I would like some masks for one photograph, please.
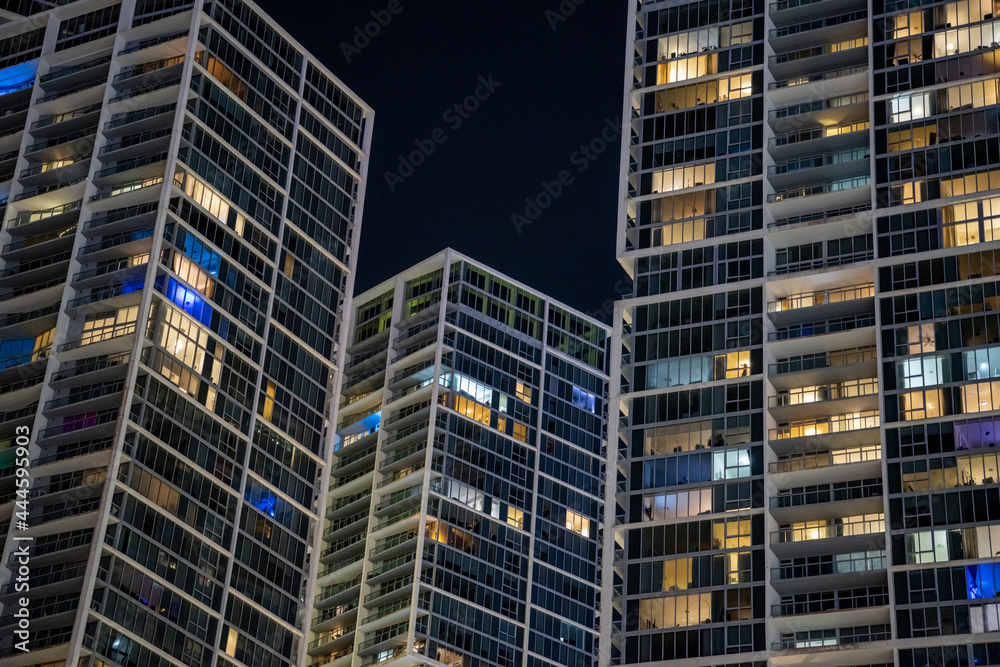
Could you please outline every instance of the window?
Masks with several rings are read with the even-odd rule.
[[[590,520],[582,514],[566,509],[566,516],[565,525],[567,529],[586,537],[590,537]]]
[[[673,168],[657,171],[652,174],[652,189],[653,193],[666,192],[715,183],[715,162],[706,164]]]
[[[737,448],[722,452],[717,452],[713,454],[713,479],[717,480],[742,478],[750,476],[750,460],[748,448]]]
[[[592,413],[596,413],[596,396],[592,394],[574,386],[572,390],[572,403],[574,406]]]
[[[532,388],[521,382],[517,382],[516,389],[516,394],[517,398],[529,404],[531,403],[532,397]]]
[[[889,102],[890,106],[889,123],[895,123],[916,120],[927,117],[936,113],[932,105],[930,93],[920,93],[916,94],[897,94]]]
[[[508,506],[507,513],[507,523],[512,526],[520,529],[524,529],[524,512],[517,508]]]

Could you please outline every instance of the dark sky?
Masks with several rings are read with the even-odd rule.
[[[623,292],[625,274],[614,258],[617,206],[627,2],[623,0],[506,0],[499,2],[443,0],[397,0],[398,15],[387,13],[391,0],[262,1],[261,6],[376,111],[361,243],[357,291],[365,290],[448,245],[574,307],[597,315],[607,300]],[[549,204],[543,182],[554,183],[565,170],[562,190],[537,217],[517,230],[511,216],[526,214],[526,198]],[[416,142],[435,137],[443,139],[413,172],[400,168],[400,158],[418,150]],[[356,38],[358,28],[376,32],[372,11],[389,20],[368,43]],[[478,92],[485,100],[468,103],[475,111],[457,113],[452,107]],[[595,151],[605,145],[602,135],[613,140],[602,154],[578,151],[593,141]],[[480,81],[499,83],[490,93]],[[405,177],[387,182],[387,171]]]

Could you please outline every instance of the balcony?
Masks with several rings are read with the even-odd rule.
[[[112,119],[106,123],[103,128],[106,136],[110,137],[119,137],[127,133],[140,133],[161,128],[170,124],[171,118],[167,116],[176,111],[176,103],[170,103],[124,113],[115,114]]]
[[[878,409],[879,405],[878,397],[879,387],[877,377],[858,379],[850,379],[826,385],[809,385],[782,391],[768,399],[771,417],[780,422],[787,422],[809,418],[820,418],[846,412],[859,412]]]
[[[799,339],[806,339],[845,332],[854,332],[871,328],[875,326],[875,315],[870,312],[861,314],[790,325],[776,329],[768,334],[768,340],[772,342],[793,341]],[[858,343],[865,343],[870,342],[865,338],[873,338],[873,335],[850,336],[850,338],[859,338]],[[782,350],[788,350],[788,354],[795,354],[791,346],[782,346]],[[806,350],[810,347],[815,351],[816,341],[805,346]],[[847,337],[839,336],[836,342],[846,342]],[[860,332],[864,334],[871,334],[874,332]]]
[[[770,204],[794,199],[847,191],[870,186],[871,180],[870,174],[859,177],[851,178],[830,182],[823,182],[800,186],[775,192],[767,196],[767,200]]]
[[[891,639],[891,630],[889,624],[877,624],[877,625],[799,632],[787,635],[782,634],[782,640],[772,644],[772,650],[793,651],[798,655],[825,651],[833,647],[848,648],[860,643],[887,641]]]
[[[107,144],[100,150],[99,154],[102,160],[115,161],[125,161],[146,154],[161,152],[169,145],[172,128],[167,127],[128,135]]]
[[[819,0],[777,0],[768,4],[768,14],[775,25],[779,27],[798,24],[808,20],[812,20],[819,16],[832,16],[859,9],[865,6],[856,0],[823,0],[821,5]]]
[[[877,411],[839,415],[823,419],[809,419],[780,425],[776,428],[769,431],[769,445],[779,458],[797,453],[846,449],[870,444],[879,440],[879,416]]]
[[[36,165],[22,171],[19,175],[19,179],[24,186],[34,186],[38,188],[46,186],[52,186],[60,182],[69,183],[86,176],[89,169],[92,153],[88,151],[80,154],[69,156],[63,159]]]
[[[866,515],[858,515],[841,518],[826,518],[786,525],[770,534],[772,551],[781,558],[792,558],[798,556],[832,554],[847,552],[867,551],[885,548],[885,522],[882,513]]]
[[[870,123],[867,118],[855,121],[825,126],[817,124],[807,129],[791,129],[784,133],[778,133],[768,141],[768,150],[776,162],[780,162],[811,155],[868,148]]]
[[[777,495],[770,499],[771,516],[781,523],[800,522],[834,513],[839,514],[862,514],[882,512],[884,508],[882,483],[880,478],[871,478],[863,480],[853,480],[812,484],[779,490]]]
[[[858,84],[866,83],[868,44],[865,21],[860,21],[855,25],[853,34],[844,34],[845,39],[836,43],[823,43],[813,42],[797,50],[776,53],[769,58],[771,73],[778,82],[789,82],[793,86],[807,83],[837,79],[857,75],[858,81],[845,81],[839,90],[857,90]],[[780,91],[788,85],[771,88],[780,95]],[[829,94],[833,92],[828,88],[817,92]]]
[[[887,583],[887,557],[883,548],[877,548],[872,550],[855,552],[806,556],[782,560],[779,566],[771,569],[771,586],[782,596],[800,595],[863,587],[881,586]]]
[[[146,154],[117,162],[96,172],[93,177],[96,186],[114,186],[157,177],[163,173],[168,155],[165,151],[160,153]]]

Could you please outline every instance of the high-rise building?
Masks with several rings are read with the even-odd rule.
[[[309,653],[314,666],[445,665],[456,667],[531,667],[596,664],[604,482],[609,328],[449,249],[355,298],[334,451]]]
[[[997,56],[1000,6],[990,1],[854,0],[632,0],[626,77],[626,114],[617,252],[634,281],[634,292],[621,306],[622,324],[611,362],[624,376],[611,390],[622,419],[617,442],[629,479],[618,498],[618,541],[607,544],[615,572],[604,583],[622,617],[606,619],[607,661],[626,665],[684,659],[684,665],[880,665],[959,667],[1000,663],[997,578],[1000,566],[1000,461],[996,444],[1000,417],[1000,308],[994,203],[1000,216],[1000,117]]]
[[[333,444],[334,397],[343,356],[341,317],[352,289],[372,111],[255,6],[245,0],[0,1],[0,499],[1,579],[0,662],[5,665],[279,666],[300,664],[308,648],[306,598],[323,527],[319,502]],[[30,493],[16,494],[22,459],[30,459]],[[22,545],[28,545],[28,590],[20,588]],[[28,626],[25,645],[14,630]],[[16,445],[30,441],[23,458]]]

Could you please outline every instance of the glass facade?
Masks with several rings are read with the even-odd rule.
[[[242,0],[82,0],[78,2],[7,2],[0,30],[0,361],[0,535],[4,536],[3,564],[12,572],[16,505],[14,428],[30,428],[31,487],[27,522],[31,545],[32,652],[22,655],[13,644],[17,593],[12,582],[0,589],[0,657],[17,656],[17,664],[174,665],[298,665],[308,651],[307,604],[322,528],[319,502],[334,446],[330,429],[343,355],[342,308],[350,302],[371,122],[369,109],[252,4]]]
[[[627,467],[619,477],[609,592],[622,614],[606,617],[603,637],[612,643],[605,664],[631,664],[683,658],[694,664],[937,665],[994,664],[997,650],[984,635],[997,631],[992,509],[997,501],[993,384],[1000,371],[1000,320],[994,321],[998,288],[992,246],[993,236],[997,108],[993,4],[830,0],[659,2],[636,0],[627,78],[629,107],[617,254],[634,279],[634,293],[622,303],[612,366],[622,369],[622,382],[611,389],[619,412],[618,450]]]
[[[310,651],[314,665],[367,665],[422,662],[460,667],[597,664],[607,404],[608,329],[457,254],[447,250],[356,299],[336,440]]]

